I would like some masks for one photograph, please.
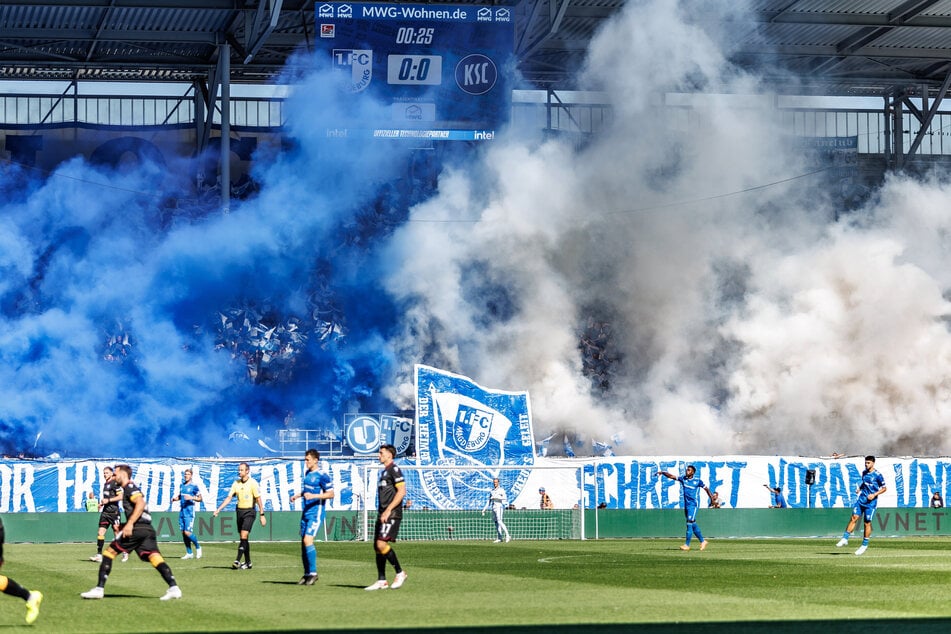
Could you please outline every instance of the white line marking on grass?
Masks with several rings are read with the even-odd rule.
[[[593,556],[589,554],[579,554],[577,555],[572,555],[558,556],[542,558],[538,559],[538,563],[553,563],[557,560],[569,559],[582,558],[589,558]]]

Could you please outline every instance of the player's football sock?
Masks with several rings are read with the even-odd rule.
[[[387,554],[386,553],[386,558],[394,568],[397,573],[401,572],[402,570],[397,557],[395,550],[391,548]]]
[[[862,546],[866,546],[867,547],[869,543],[869,538],[864,538],[861,544]]]
[[[376,555],[376,564],[378,572],[378,579],[385,580],[386,555],[378,553]]]
[[[162,561],[163,562],[154,567],[161,575],[164,581],[170,586],[177,585],[170,566],[166,562]]]
[[[200,550],[202,548],[201,547],[197,539],[197,537],[196,539],[193,533],[189,538],[196,549]]]
[[[186,553],[187,554],[192,554],[191,541],[189,537],[183,535],[183,542],[185,547]]]
[[[100,538],[98,539],[97,540],[97,554],[101,554],[103,550],[104,546],[104,538]]]
[[[24,600],[28,600],[30,595],[29,591],[12,579],[0,575],[0,587],[2,587],[2,592],[8,595],[18,597]]]
[[[113,557],[105,556],[100,563],[98,574],[98,578],[97,587],[104,587],[111,570],[113,563]]]
[[[305,548],[306,552],[307,560],[306,568],[309,573],[316,573],[317,569],[317,557],[316,546],[313,543]]]

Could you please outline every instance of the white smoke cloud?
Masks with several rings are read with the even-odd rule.
[[[684,19],[676,2],[632,2],[592,41],[585,80],[608,96],[616,119],[607,133],[578,149],[568,141],[500,142],[487,149],[481,163],[443,174],[437,197],[413,209],[410,221],[393,240],[390,261],[402,263],[388,279],[387,290],[411,306],[397,350],[400,358],[444,366],[490,386],[531,391],[537,433],[565,430],[591,440],[625,432],[625,451],[640,453],[797,452],[947,453],[951,445],[939,432],[948,412],[951,337],[947,327],[948,185],[939,179],[926,182],[897,177],[888,180],[876,201],[836,222],[820,177],[792,178],[810,172],[767,108],[757,108],[757,78],[729,66],[716,35]],[[592,318],[609,321],[609,348],[616,357],[606,391],[595,390],[580,361],[579,334]],[[666,93],[692,89],[749,95],[743,99],[709,96],[691,111],[689,125],[676,124],[681,113],[659,108]],[[410,395],[408,362],[401,383],[390,391],[396,400]]]

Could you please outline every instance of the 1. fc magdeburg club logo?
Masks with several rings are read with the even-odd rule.
[[[426,495],[437,508],[455,508],[482,505],[492,487],[492,479],[497,476],[512,500],[529,476],[529,470],[501,467],[529,467],[534,461],[534,445],[530,428],[527,393],[517,393],[485,390],[468,379],[423,366],[417,366],[417,458],[420,465],[446,466],[441,470],[422,470],[420,476]],[[473,467],[465,470],[449,467]]]
[[[333,68],[339,79],[349,92],[355,93],[363,91],[370,85],[372,78],[373,51],[368,49],[333,49],[332,53],[333,59]]]

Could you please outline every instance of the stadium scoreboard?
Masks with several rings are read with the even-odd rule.
[[[509,6],[343,2],[324,2],[315,5],[318,38],[316,48],[321,63],[331,70],[338,88],[356,99],[371,98],[383,107],[379,120],[328,129],[328,136],[340,137],[419,138],[442,140],[482,141],[494,138],[498,128],[508,120],[511,107],[509,72],[514,51],[514,15]]]

